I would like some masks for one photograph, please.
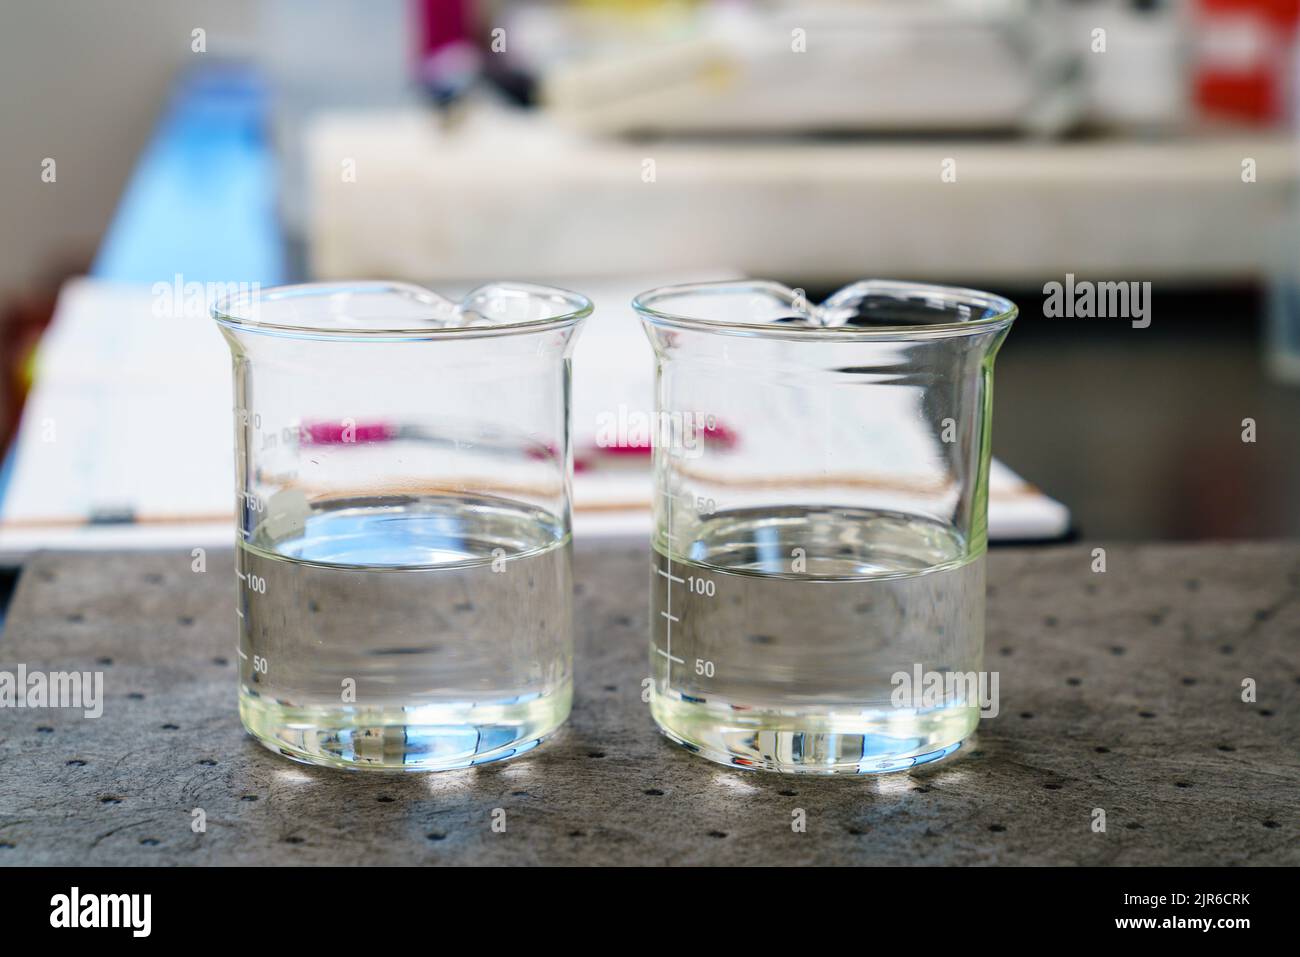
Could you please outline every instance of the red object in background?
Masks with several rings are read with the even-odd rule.
[[[734,448],[739,439],[732,430],[720,423],[701,427],[700,434],[705,444],[724,449]],[[599,454],[614,456],[651,456],[654,446],[650,441],[641,442],[628,441],[621,444],[598,447]]]
[[[412,0],[413,16],[415,22],[417,67],[420,81],[435,93],[448,96],[463,88],[478,72],[481,56],[473,41],[473,32],[475,20],[474,0]]]
[[[349,425],[331,422],[313,422],[304,424],[300,430],[300,440],[302,444],[321,445],[352,444],[363,444],[390,440],[398,434],[395,426],[383,423],[360,423]]]
[[[471,0],[417,0],[415,5],[417,20],[419,24],[419,52],[423,60],[446,45],[468,39],[470,34],[470,12]]]
[[[649,458],[653,452],[653,443],[648,441],[625,441],[620,444],[599,446],[592,447],[575,458],[575,471],[585,471],[595,466],[600,458],[605,457],[624,459]],[[700,434],[704,443],[717,449],[728,450],[736,447],[739,440],[737,434],[725,425],[716,423],[701,427]]]
[[[7,448],[17,429],[25,399],[31,385],[30,377],[34,352],[42,334],[52,317],[57,299],[55,291],[16,296],[0,304],[0,444]]]
[[[1300,10],[1300,0],[1196,0],[1196,50],[1194,76],[1194,98],[1199,109],[1205,116],[1273,124],[1286,116],[1293,78],[1293,47]]]
[[[60,289],[66,280],[87,273],[90,262],[89,256],[67,253],[58,256],[54,263],[33,283],[30,292],[11,295],[0,301],[0,440],[6,450],[15,435],[34,371],[34,358],[41,336],[53,317]]]

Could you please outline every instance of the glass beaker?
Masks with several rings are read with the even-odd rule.
[[[881,281],[855,282],[817,306],[777,282],[743,281],[662,288],[633,300],[657,356],[654,531],[651,576],[652,714],[667,737],[713,760],[742,767],[820,773],[899,770],[952,753],[976,726],[988,683],[982,670],[987,507],[993,360],[1017,312],[1011,301],[972,290]]]
[[[571,349],[578,324],[592,309],[586,298],[565,291],[524,284],[484,285],[456,303],[418,286],[375,282],[307,285],[246,292],[213,307],[233,356],[237,489],[237,558],[241,718],[260,742],[296,760],[341,767],[416,770],[462,767],[520,754],[556,729],[569,714],[572,682],[569,394]]]

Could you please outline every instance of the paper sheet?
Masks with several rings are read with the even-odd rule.
[[[162,309],[151,288],[79,279],[64,286],[54,320],[40,345],[35,385],[25,409],[0,516],[0,552],[19,553],[42,548],[184,548],[231,545],[235,497],[229,353],[217,326],[202,313]],[[607,280],[575,280],[567,284],[589,295],[598,306],[575,346],[573,409],[575,455],[584,466],[574,478],[574,523],[576,536],[645,535],[650,529],[651,482],[648,458],[620,456],[615,463],[592,454],[602,415],[623,406],[645,409],[653,393],[653,354],[628,303],[635,293],[659,284],[697,280],[702,274]],[[1069,530],[1069,511],[995,461],[990,478],[990,536],[995,539],[1052,539]]]

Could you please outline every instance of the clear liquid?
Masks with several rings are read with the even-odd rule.
[[[867,509],[793,508],[728,511],[676,529],[670,560],[663,530],[656,538],[652,578],[651,664],[655,683],[651,710],[668,737],[715,760],[744,767],[820,773],[900,770],[950,753],[976,727],[980,701],[958,692],[918,707],[897,707],[894,676],[901,672],[978,672],[982,667],[984,615],[984,554],[968,555],[964,541],[947,526],[913,516]]]
[[[461,767],[512,756],[533,747],[567,718],[572,689],[571,548],[566,528],[553,515],[523,504],[496,498],[390,498],[319,502],[287,528],[284,517],[263,523],[239,547],[241,712],[246,728],[268,746],[294,759],[339,766],[415,770]]]

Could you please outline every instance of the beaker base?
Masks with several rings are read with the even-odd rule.
[[[569,713],[572,695],[571,682],[559,689],[524,701],[445,703],[413,707],[289,706],[240,690],[240,714],[245,728],[262,746],[297,762],[345,769],[410,772],[459,769],[511,758],[531,750],[562,725]]]
[[[958,750],[979,722],[979,709],[967,707],[873,714],[830,713],[768,712],[750,708],[736,709],[721,703],[682,701],[655,695],[651,703],[651,711],[662,733],[671,741],[714,762],[738,768],[797,774],[866,774],[902,771],[943,758]]]

